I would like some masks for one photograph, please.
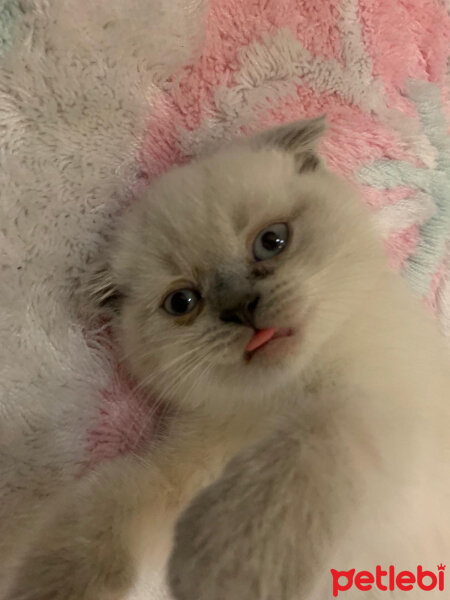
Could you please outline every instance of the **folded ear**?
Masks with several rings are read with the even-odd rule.
[[[325,116],[320,117],[308,120],[301,120],[266,130],[253,136],[249,141],[257,147],[275,147],[285,151],[293,155],[295,160],[298,172],[311,171],[315,170],[319,164],[320,160],[316,152],[316,146],[326,129]]]

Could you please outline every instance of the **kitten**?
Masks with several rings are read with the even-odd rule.
[[[401,279],[388,270],[382,247],[354,190],[325,168],[315,149],[324,127],[322,118],[283,126],[234,143],[215,154],[169,172],[155,183],[122,221],[105,270],[96,277],[91,291],[100,306],[112,315],[115,334],[129,368],[140,384],[173,407],[163,434],[143,461],[130,456],[104,465],[71,489],[58,507],[52,507],[39,535],[23,562],[8,600],[97,600],[122,598],[140,571],[164,564],[171,550],[174,525],[181,512],[195,499],[179,521],[169,571],[170,584],[178,600],[311,600],[331,597],[331,570],[374,569],[378,563],[408,570],[420,563],[429,570],[448,557],[450,527],[446,509],[450,499],[447,468],[450,387],[446,352],[433,322]],[[349,599],[360,593],[355,588],[346,592]]]

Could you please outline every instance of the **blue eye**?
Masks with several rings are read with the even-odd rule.
[[[181,316],[190,313],[195,307],[197,305],[200,298],[200,294],[196,290],[187,288],[174,291],[165,298],[163,306],[166,312],[174,316]]]
[[[253,254],[256,261],[263,261],[271,258],[277,255],[283,251],[287,245],[289,234],[288,226],[284,223],[277,223],[269,226],[262,230],[255,239],[253,246]]]

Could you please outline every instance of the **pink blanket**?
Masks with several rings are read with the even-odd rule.
[[[326,113],[330,128],[321,148],[330,165],[358,185],[386,244],[392,266],[401,272],[435,313],[444,334],[450,335],[450,152],[448,130],[450,111],[449,44],[450,18],[448,0],[213,0],[108,0],[94,4],[89,0],[20,0],[9,0],[0,11],[0,225],[0,530],[0,599],[10,559],[22,543],[21,531],[34,525],[36,513],[70,481],[100,461],[143,448],[157,423],[149,398],[133,394],[133,387],[115,361],[115,353],[103,332],[88,327],[77,312],[73,293],[87,264],[103,250],[103,234],[112,226],[116,212],[160,173],[231,137],[277,123]]]
[[[210,6],[204,45],[199,59],[173,74],[166,89],[159,94],[156,110],[151,114],[142,152],[142,177],[148,180],[223,139],[265,126],[326,113],[330,128],[322,149],[330,166],[358,184],[384,237],[392,267],[401,271],[437,314],[446,333],[450,335],[450,153],[445,116],[450,114],[450,95],[448,61],[450,50],[450,19],[444,7],[431,0],[410,0],[402,3],[389,0],[331,0],[315,3],[305,0],[213,0]],[[89,450],[95,460],[137,448],[141,434],[147,435],[151,429],[147,414],[143,414],[142,403],[131,395],[122,378],[116,378],[105,392],[99,422],[89,431]]]

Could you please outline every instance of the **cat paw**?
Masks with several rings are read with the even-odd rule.
[[[246,476],[246,464],[234,461],[221,478],[198,495],[180,518],[176,526],[174,545],[168,568],[169,585],[176,600],[252,600],[266,596],[259,592],[266,584],[262,566],[267,558],[267,528],[264,524],[264,511],[258,505],[260,491],[265,495],[265,490],[257,490]],[[278,600],[284,600],[284,595],[280,594],[272,597]]]
[[[113,527],[113,523],[117,522],[116,507],[103,501],[99,493],[88,494],[72,493],[54,512],[38,530],[21,562],[17,567],[12,588],[7,595],[7,600],[117,600],[117,594],[125,591],[131,586],[132,572],[130,558],[121,541],[120,529]]]
[[[300,496],[296,481],[302,481],[298,468],[298,437],[294,435],[276,435],[243,451],[228,464],[220,478],[200,493],[182,514],[176,526],[174,544],[168,567],[169,584],[176,600],[253,600],[257,599],[302,600],[307,597],[309,571],[304,567],[309,558],[305,552],[303,531],[298,518],[298,504],[291,499]]]
[[[216,491],[214,486],[199,496],[182,516],[177,524],[174,548],[169,562],[168,575],[170,588],[176,600],[228,600],[233,597],[242,600],[249,600],[258,596],[251,592],[252,587],[246,566],[250,549],[241,535],[242,524],[233,523],[235,519],[233,513],[221,514],[221,508],[216,503]]]
[[[130,579],[126,570],[110,564],[105,568],[97,561],[78,555],[70,549],[61,549],[57,551],[37,552],[32,552],[18,570],[15,584],[7,596],[8,600],[117,600],[121,591],[123,592],[130,586]]]

